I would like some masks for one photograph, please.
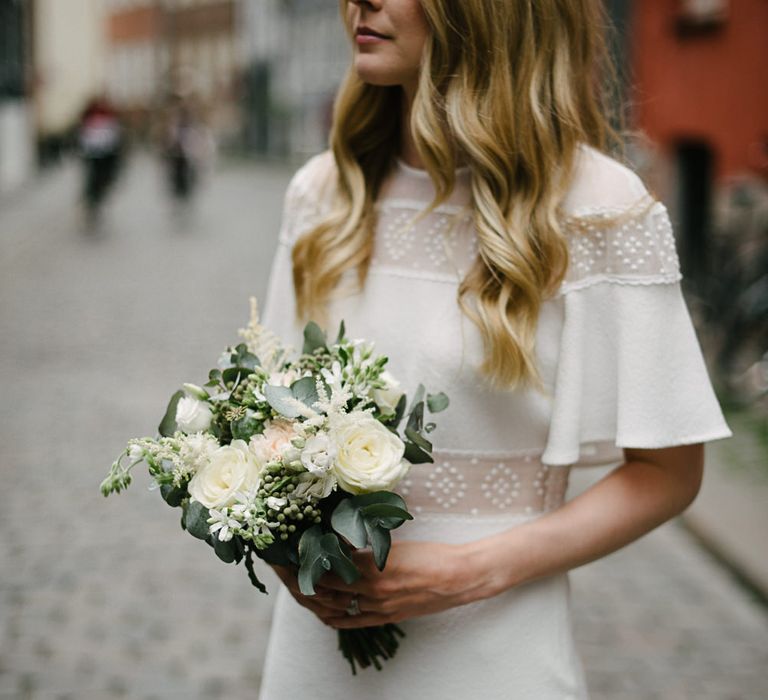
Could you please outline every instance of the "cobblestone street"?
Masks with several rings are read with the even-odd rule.
[[[247,700],[256,698],[274,594],[264,597],[252,588],[243,570],[223,566],[204,545],[180,531],[177,512],[164,506],[141,471],[128,493],[103,499],[98,485],[129,436],[153,435],[169,397],[183,381],[203,383],[218,354],[247,321],[249,295],[263,296],[279,223],[283,193],[291,172],[287,167],[226,163],[201,192],[190,212],[173,211],[156,164],[146,156],[135,157],[106,208],[100,231],[86,232],[77,203],[80,172],[68,163],[0,202],[0,422],[0,529],[0,700],[205,699]],[[594,700],[768,700],[768,614],[675,522],[615,555],[572,573],[576,629]],[[277,589],[277,579],[259,566],[271,592]],[[591,476],[585,471],[574,476],[577,488]]]

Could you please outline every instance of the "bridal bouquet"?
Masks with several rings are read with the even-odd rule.
[[[207,543],[224,563],[244,563],[253,586],[266,593],[253,568],[253,555],[271,564],[298,567],[298,583],[303,594],[314,595],[314,587],[324,573],[331,570],[349,584],[361,576],[350,556],[351,549],[370,546],[378,569],[384,569],[391,543],[390,531],[412,518],[402,498],[391,491],[415,463],[431,462],[432,446],[426,436],[436,425],[424,422],[425,409],[435,414],[448,406],[448,398],[442,393],[430,395],[420,385],[410,403],[404,430],[398,433],[406,413],[407,400],[397,381],[385,370],[387,357],[376,355],[371,344],[346,338],[343,322],[333,343],[312,321],[305,327],[303,353],[295,354],[259,322],[256,301],[251,299],[251,323],[239,332],[244,342],[226,349],[204,387],[188,384],[173,395],[159,427],[160,437],[131,439],[100,487],[105,496],[125,489],[131,482],[131,469],[143,461],[167,505],[182,508],[181,527]],[[375,666],[394,655],[403,632],[394,624],[339,632],[339,647],[353,668]]]

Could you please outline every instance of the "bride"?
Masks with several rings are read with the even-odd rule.
[[[588,697],[572,635],[567,572],[626,545],[684,510],[697,494],[703,473],[703,442],[728,436],[680,290],[678,261],[668,215],[632,171],[606,153],[611,135],[595,79],[605,55],[601,30],[605,23],[599,0],[341,0],[342,12],[355,57],[336,101],[330,151],[313,158],[295,175],[287,192],[283,225],[270,280],[265,323],[284,336],[297,338],[302,319],[313,318],[333,327],[343,318],[350,333],[374,340],[407,392],[418,377],[450,395],[451,405],[434,432],[435,464],[413,466],[401,490],[416,518],[398,530],[385,571],[379,573],[365,549],[354,554],[364,576],[351,586],[328,574],[313,598],[299,593],[294,570],[276,569],[285,585],[278,594],[261,689],[262,700],[418,697],[422,700],[477,697],[552,700]],[[336,647],[336,630],[383,624],[397,621],[407,634],[396,657],[379,672],[367,670],[354,677]],[[613,462],[616,468],[583,495],[564,501],[570,467]]]

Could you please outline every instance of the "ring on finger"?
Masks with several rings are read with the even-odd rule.
[[[357,594],[354,594],[351,599],[349,604],[345,610],[348,616],[353,616],[360,615],[361,611],[359,605],[359,599]]]

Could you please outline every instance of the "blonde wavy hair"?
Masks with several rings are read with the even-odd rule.
[[[458,164],[470,166],[472,207],[479,252],[476,262],[459,285],[458,301],[463,311],[478,327],[485,347],[480,373],[500,387],[540,383],[535,357],[535,333],[541,305],[559,287],[568,266],[568,250],[561,226],[560,206],[569,186],[578,146],[584,143],[604,151],[621,141],[609,122],[605,84],[616,84],[604,36],[609,24],[599,0],[420,0],[431,31],[425,46],[417,92],[411,109],[409,126],[418,152],[436,188],[432,209],[451,194]],[[391,117],[402,113],[402,90],[398,87],[381,87],[363,83],[351,66],[336,98],[330,142],[336,165],[336,206],[324,220],[297,241],[293,253],[293,276],[299,317],[325,321],[327,305],[344,271],[356,269],[360,285],[364,284],[373,248],[376,199],[401,147],[401,123]],[[340,0],[343,16],[348,0]]]

